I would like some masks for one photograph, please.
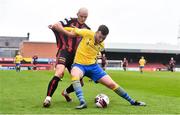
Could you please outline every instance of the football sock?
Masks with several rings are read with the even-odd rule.
[[[66,90],[66,91],[68,94],[75,91],[74,90],[72,83]],[[80,81],[82,87],[84,84],[82,78]]]
[[[18,71],[20,72],[20,67],[18,67]]]
[[[72,80],[72,84],[75,91],[76,95],[78,98],[80,102],[80,104],[86,103],[85,102],[82,90],[81,85],[79,80],[74,80],[73,82]]]
[[[119,87],[115,89],[114,92],[118,94],[120,96],[128,101],[132,104],[136,103],[135,102],[126,92],[123,88]]]
[[[74,90],[72,83],[66,90],[66,91],[68,94],[75,91]]]
[[[55,75],[49,83],[47,92],[47,96],[53,97],[52,96],[58,85],[59,79],[60,81],[59,77],[56,76]]]

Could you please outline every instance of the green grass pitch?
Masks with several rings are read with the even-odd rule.
[[[104,86],[100,84],[96,84],[93,82],[89,82],[89,80],[86,76],[84,79],[85,85],[83,88],[85,98],[88,104],[88,108],[81,110],[76,110],[75,106],[79,104],[79,103],[74,93],[70,94],[74,101],[68,104],[61,95],[62,90],[68,86],[71,83],[69,74],[66,71],[63,81],[59,83],[58,87],[56,91],[53,96],[51,108],[43,108],[42,104],[46,95],[47,86],[54,73],[53,71],[22,71],[18,73],[13,70],[11,71],[0,71],[0,114],[55,114],[180,114],[180,72],[145,72],[143,75],[138,72],[134,72],[112,71],[107,71],[108,74],[111,75],[114,80],[126,90],[131,97],[137,100],[141,100],[147,103],[147,107],[138,107],[130,106],[128,102],[121,98],[112,91],[108,89]],[[110,99],[110,103],[106,109],[95,108],[94,101],[95,96],[100,93],[107,94]]]

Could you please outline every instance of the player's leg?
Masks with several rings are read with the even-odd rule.
[[[45,107],[49,107],[51,102],[51,98],[53,95],[56,89],[61,78],[63,77],[66,63],[66,59],[68,56],[67,57],[68,53],[64,50],[62,51],[58,51],[57,55],[56,64],[55,73],[53,77],[50,81],[48,85],[46,98],[45,99],[43,105]]]
[[[74,64],[72,70],[71,69],[72,80],[72,84],[75,91],[76,95],[78,98],[80,102],[80,105],[76,107],[76,109],[80,109],[87,108],[87,107],[83,94],[82,88],[80,82],[80,78],[83,77],[84,73],[85,73],[84,70],[83,66],[82,66],[78,64]]]
[[[125,64],[125,72],[127,70],[127,66]]]
[[[143,73],[143,67],[141,66],[138,68],[140,69],[140,73]]]
[[[175,72],[175,66],[173,66],[172,70],[173,68],[173,72]]]
[[[124,71],[126,71],[126,66],[124,64],[123,67]]]
[[[112,80],[110,76],[101,69],[103,68],[100,68],[97,64],[91,71],[92,75],[91,73],[91,78],[95,81],[97,81],[102,84],[109,88],[110,89],[111,89],[115,92],[120,96],[127,100],[128,101],[132,104],[136,103],[135,102],[134,100],[130,98],[128,94],[124,91],[124,89],[119,86],[116,82]]]
[[[112,79],[109,75],[106,75],[104,76],[97,81],[99,82],[112,90],[117,94],[126,100],[132,105],[140,106],[144,106],[147,105],[143,102],[139,102],[132,99],[125,90],[121,87],[113,80]]]
[[[91,71],[92,75],[91,73],[91,79],[96,82],[98,81],[100,83],[111,89],[120,96],[125,99],[131,103],[131,105],[145,105],[145,103],[143,102],[138,102],[133,100],[122,87],[121,87],[113,80],[112,80],[110,76],[105,73],[106,72],[101,69],[103,68],[101,68],[97,65],[95,65]]]
[[[74,89],[72,84],[64,90],[63,91],[61,94],[63,95],[61,96],[64,96],[67,102],[71,102],[72,100],[70,96],[68,95],[73,92],[74,92]],[[71,56],[68,56],[68,59],[66,64],[66,68],[67,68],[69,73],[71,73],[71,70],[74,59],[75,54],[71,53],[73,54],[68,54]],[[80,80],[81,86],[83,86],[84,85],[82,77]]]
[[[45,99],[43,105],[45,107],[49,107],[51,102],[51,99],[57,87],[60,80],[63,76],[64,74],[65,66],[62,64],[57,64],[56,67],[55,74],[51,80],[50,81],[48,85],[46,98]]]
[[[104,85],[110,89],[111,89],[120,96],[127,100],[128,101],[132,104],[136,102],[135,101],[129,97],[129,96],[123,88],[119,86],[116,82],[113,81],[109,75],[107,75],[103,76],[100,80],[99,78],[98,82]]]
[[[68,88],[64,89],[61,94],[63,94],[61,95],[65,97],[63,98],[65,98],[67,102],[71,102],[72,100],[73,99],[69,96],[69,92],[70,93],[74,91],[73,85],[72,87],[72,83]],[[71,66],[73,64],[69,64],[70,66],[67,66],[67,68],[70,74],[71,69]]]
[[[36,70],[37,69],[36,65],[36,61],[33,61],[33,70]]]
[[[101,65],[103,70],[105,71],[105,63],[102,63]]]
[[[21,64],[19,64],[18,69],[19,73],[21,70]]]
[[[124,63],[122,66],[124,71],[125,71]]]
[[[18,62],[16,65],[16,72],[20,72],[20,64]]]
[[[67,102],[71,102],[72,100],[72,98],[68,95],[73,92],[74,92],[74,89],[72,84],[64,90],[63,91],[61,94],[63,95],[61,96],[64,96]],[[80,81],[82,88],[84,85],[83,78],[81,78]]]
[[[18,72],[17,64],[16,62],[15,67],[16,72]]]
[[[173,72],[173,66],[170,66],[170,71]]]

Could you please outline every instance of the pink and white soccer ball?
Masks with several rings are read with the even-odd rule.
[[[98,94],[95,98],[95,103],[96,107],[101,108],[106,108],[108,106],[109,102],[109,97],[107,95],[103,94]]]

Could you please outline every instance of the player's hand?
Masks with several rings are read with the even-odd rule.
[[[48,28],[51,29],[53,28],[53,25],[49,25]]]
[[[73,25],[70,27],[74,28],[78,28],[76,26]]]

